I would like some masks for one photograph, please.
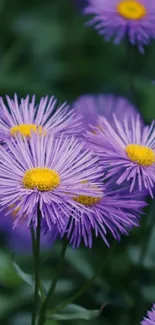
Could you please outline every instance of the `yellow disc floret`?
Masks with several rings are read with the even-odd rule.
[[[100,189],[99,191],[99,196],[101,193],[101,196],[95,197],[91,196],[79,195],[78,197],[74,198],[74,202],[75,201],[83,205],[87,206],[91,206],[101,201],[102,197],[102,193]],[[86,180],[84,180],[80,183],[82,184],[86,184],[89,182]],[[94,186],[90,185],[91,188],[95,188],[96,189],[97,187],[93,185]]]
[[[91,206],[99,202],[100,202],[101,198],[102,197],[97,197],[85,196],[81,195],[76,198],[74,198],[75,201],[83,205],[87,206]]]
[[[46,135],[46,131],[41,127],[43,126],[38,126],[34,124],[19,124],[21,125],[16,125],[10,129],[10,134],[13,136],[17,134],[18,133],[19,133],[23,136],[30,137],[32,132],[41,134]]]
[[[40,191],[48,191],[52,190],[60,184],[60,177],[58,173],[56,171],[49,168],[45,168],[35,167],[37,168],[32,168],[26,171],[26,172],[22,180],[22,182],[25,188],[30,189],[36,189]]]
[[[131,20],[139,20],[143,18],[147,14],[147,10],[146,10],[145,6],[138,1],[134,0],[123,0],[118,3],[117,8],[118,13],[125,18]]]
[[[155,162],[155,153],[152,149],[145,146],[140,145],[136,144],[129,144],[125,149],[126,152],[128,157],[134,162],[142,166],[148,167],[149,166],[153,165]]]

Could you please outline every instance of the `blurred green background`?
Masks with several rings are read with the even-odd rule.
[[[155,78],[155,44],[151,44],[146,50],[145,55],[140,55],[135,48],[130,48],[127,41],[118,46],[106,42],[93,29],[85,26],[86,18],[82,16],[79,5],[72,0],[32,0],[15,1],[0,0],[0,93],[3,97],[6,93],[11,96],[16,92],[20,96],[31,95],[35,93],[38,99],[46,94],[55,96],[61,101],[67,101],[71,102],[81,94],[90,93],[112,93],[128,97],[140,110],[146,122],[151,122],[155,117],[155,86],[152,82]],[[90,324],[103,325],[135,325],[139,323],[147,309],[155,302],[155,203],[150,201],[146,212],[141,221],[141,228],[133,230],[129,237],[123,238],[120,244],[115,247],[110,259],[106,260],[109,252],[102,240],[96,238],[92,251],[83,247],[74,251],[69,247],[67,253],[63,271],[57,287],[54,303],[58,303],[73,294],[88,279],[99,269],[101,263],[105,263],[104,270],[87,291],[74,302],[80,306],[92,310],[102,309],[100,318],[91,320],[76,320],[75,313],[72,320],[61,321],[57,320],[47,321],[46,325],[74,324],[79,325]],[[32,305],[32,287],[24,282],[17,274],[12,264],[12,256],[24,272],[32,275],[33,269],[32,259],[29,252],[16,253],[8,243],[6,234],[1,232],[0,261],[0,324],[6,325],[29,325]],[[41,260],[41,272],[44,283],[47,287],[52,277],[58,257],[59,243],[43,252]],[[25,276],[26,281],[31,282],[30,278]],[[19,241],[19,247],[22,241],[22,236]]]

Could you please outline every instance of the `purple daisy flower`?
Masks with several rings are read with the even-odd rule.
[[[123,120],[124,117],[132,115],[135,116],[137,115],[137,110],[126,98],[114,96],[112,95],[106,95],[100,94],[98,95],[83,95],[78,98],[73,104],[73,106],[76,110],[77,114],[82,115],[82,121],[85,129],[92,130],[93,126],[97,126],[99,123],[99,116],[101,115],[105,117],[109,122],[115,129],[115,125],[113,117],[113,112],[119,119]]]
[[[135,226],[139,226],[139,218],[142,208],[146,205],[144,201],[137,199],[134,194],[126,194],[122,191],[113,189],[107,183],[104,188],[103,193],[98,197],[80,196],[74,200],[81,205],[81,209],[75,208],[73,213],[75,213],[75,218],[71,218],[67,219],[64,227],[60,233],[60,237],[66,236],[74,248],[79,246],[83,239],[85,245],[91,249],[92,245],[93,233],[96,237],[101,236],[108,247],[109,245],[107,237],[110,232],[117,241],[119,241],[122,234],[127,235],[130,230]]]
[[[90,24],[94,25],[96,30],[98,30],[101,35],[104,35],[105,39],[108,40],[113,36],[115,44],[117,44],[121,42],[123,38],[128,37],[129,41],[132,45],[136,45],[141,52],[144,51],[143,47],[149,44],[151,39],[155,39],[155,1],[149,0],[91,0],[87,0],[87,5],[84,10],[84,14],[89,14],[95,16],[91,19]]]
[[[94,195],[98,196],[100,189],[100,184],[94,180],[101,176],[100,167],[98,167],[98,158],[93,156],[90,150],[84,150],[84,144],[79,142],[73,137],[68,138],[62,135],[56,139],[54,136],[47,137],[33,133],[30,139],[24,138],[19,135],[14,137],[12,141],[8,141],[6,149],[2,147],[0,153],[0,195],[1,207],[8,209],[7,215],[16,209],[17,215],[14,223],[14,227],[21,222],[27,220],[28,227],[32,223],[37,224],[37,216],[38,208],[40,209],[42,217],[46,222],[49,229],[51,229],[53,224],[63,227],[64,221],[64,217],[69,217],[73,208],[79,205],[72,198],[81,195]]]
[[[25,99],[22,98],[19,103],[16,94],[12,100],[7,95],[6,97],[8,108],[5,104],[2,98],[0,98],[0,112],[1,116],[0,123],[0,140],[2,132],[4,140],[11,136],[11,137],[19,133],[23,136],[31,137],[31,132],[38,132],[45,135],[56,133],[64,133],[70,135],[74,134],[76,135],[80,134],[82,128],[79,115],[78,117],[73,110],[69,110],[69,106],[64,103],[60,107],[56,109],[57,100],[52,96],[48,101],[48,97],[42,98],[38,104],[35,103],[35,96],[30,100],[28,95]]]
[[[153,304],[152,309],[152,310],[147,312],[147,317],[144,317],[144,318],[141,323],[141,325],[154,325],[155,323],[155,304]]]
[[[130,193],[138,184],[138,189],[141,191],[145,189],[149,191],[150,195],[153,197],[152,189],[155,185],[155,131],[154,120],[150,126],[143,126],[141,123],[139,114],[136,118],[134,116],[130,117],[133,125],[129,126],[129,118],[125,118],[121,123],[114,114],[115,125],[117,129],[116,132],[104,117],[100,118],[99,130],[97,127],[96,130],[96,134],[89,132],[89,138],[103,163],[104,166],[107,170],[107,178],[117,178],[116,183],[119,185],[128,181],[130,181]]]

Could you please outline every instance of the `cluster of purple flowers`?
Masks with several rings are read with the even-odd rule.
[[[77,99],[70,107],[65,104],[56,109],[56,99],[41,98],[39,104],[35,104],[35,97],[18,100],[16,94],[13,100],[7,97],[6,103],[0,99],[0,128],[1,140],[0,163],[0,199],[1,221],[10,218],[13,228],[18,229],[22,228],[29,229],[32,225],[37,226],[37,215],[40,210],[42,232],[50,236],[52,240],[63,237],[67,238],[73,247],[78,247],[82,240],[87,247],[92,247],[93,236],[101,236],[106,244],[109,245],[108,237],[110,233],[116,240],[120,239],[121,234],[127,234],[134,226],[138,226],[141,212],[145,204],[145,197],[149,192],[152,197],[155,180],[155,130],[153,122],[150,126],[145,126],[135,107],[123,98],[100,94],[96,96],[83,96]]]
[[[84,14],[92,16],[89,23],[90,25],[94,25],[96,30],[102,35],[104,36],[105,40],[114,39],[115,44],[119,44],[124,38],[128,39],[131,45],[137,46],[140,52],[144,52],[144,46],[149,45],[151,40],[155,39],[155,0],[91,0],[87,0],[84,10],[83,9]]]
[[[56,98],[44,97],[36,104],[35,96],[18,99],[17,95],[12,99],[7,96],[5,100],[0,99],[0,230],[9,230],[11,245],[21,237],[26,246],[31,248],[30,228],[38,228],[38,223],[41,228],[42,244],[46,243],[50,237],[49,243],[66,238],[73,248],[78,248],[82,241],[86,247],[92,248],[93,237],[101,236],[105,244],[109,246],[109,234],[118,242],[122,235],[127,235],[134,226],[139,226],[140,217],[146,204],[146,198],[149,194],[153,199],[155,191],[155,125],[154,120],[149,126],[145,124],[137,109],[127,99],[110,95],[97,94],[99,95],[83,95],[70,105],[64,103],[58,107]],[[92,16],[89,24],[93,25],[108,40],[112,37],[117,44],[126,37],[132,45],[136,45],[140,51],[144,52],[144,46],[149,44],[150,40],[155,39],[155,0],[86,0],[84,4],[84,13]],[[155,304],[152,309],[140,324],[144,325],[155,324]]]
[[[127,205],[132,200],[145,200],[146,195],[150,195],[153,199],[155,192],[155,125],[154,121],[149,125],[145,125],[140,115],[132,105],[126,100],[122,98],[116,98],[112,96],[102,96],[104,95],[92,96],[82,96],[73,104],[77,111],[83,115],[83,124],[86,130],[84,137],[87,147],[91,149],[98,156],[100,165],[104,172],[104,183],[105,192],[108,193],[111,185],[111,195],[122,204],[122,199],[127,195],[126,201]],[[119,44],[124,38],[128,44],[127,50],[129,51],[129,45],[136,46],[141,53],[144,53],[144,47],[150,44],[152,40],[155,40],[155,0],[86,0],[83,7],[83,14],[91,16],[87,25],[92,25],[106,41],[113,40],[115,44]],[[111,213],[113,205],[111,200],[110,216],[109,221],[105,212],[105,203],[109,197],[109,193],[106,198],[104,197],[100,203],[102,202],[104,207],[104,214],[101,208],[100,213],[101,219],[104,225],[106,219],[106,225],[116,239],[119,239],[119,234],[127,231],[134,225],[130,222],[137,222],[137,218],[133,217],[134,211],[128,210],[130,215],[127,221],[127,213],[117,220],[116,213],[111,224],[111,217],[115,214]],[[151,325],[155,324],[155,303],[151,309],[141,323],[143,325]],[[101,234],[106,243],[107,238]],[[132,201],[131,206],[137,208]],[[74,220],[74,229],[77,231],[75,226],[76,222]],[[98,216],[98,211],[94,213]],[[124,227],[120,230],[120,225]],[[74,237],[71,241],[75,240],[75,234]],[[137,201],[138,205],[141,202]]]

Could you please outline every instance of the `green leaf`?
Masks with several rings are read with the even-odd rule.
[[[56,285],[55,293],[59,295],[61,294],[62,295],[67,295],[69,293],[73,292],[76,288],[76,286],[73,280],[63,279],[59,279],[57,282],[57,287]],[[43,284],[45,289],[46,289],[46,293],[49,289],[51,284],[51,280],[43,280]]]
[[[155,249],[154,245],[155,241],[155,227],[152,227],[152,232],[150,236],[150,238],[148,238],[148,245],[147,250],[145,256],[144,262],[144,266],[149,269],[154,268],[155,264]]]
[[[21,270],[21,268],[14,262],[13,261],[13,265],[18,275],[23,281],[31,286],[33,286],[34,282],[32,276],[28,274],[27,274]],[[46,295],[46,292],[44,287],[42,283],[40,281],[40,285],[39,294],[41,297],[43,301]]]
[[[17,292],[12,295],[5,294],[5,295],[0,294],[0,320],[4,317],[5,317],[11,313],[18,308],[20,308],[29,302],[32,296],[32,294],[30,290],[26,290],[24,287],[24,289],[16,291]]]
[[[139,263],[140,255],[140,247],[134,245],[130,245],[128,248],[128,253],[130,260],[131,258],[132,263],[137,264]]]
[[[26,325],[31,323],[31,317],[32,317],[30,313],[21,313],[16,316],[12,318],[11,323],[10,325],[19,325],[23,324],[21,325]]]
[[[14,269],[11,258],[10,257],[7,253],[1,250],[0,251],[0,283],[1,281],[4,285],[11,286],[17,286],[21,284],[21,282],[17,274]]]
[[[75,252],[72,248],[68,247],[68,249],[66,255],[66,259],[72,266],[76,270],[82,275],[86,278],[89,278],[93,276],[94,272],[93,268],[89,260],[89,256],[87,252],[80,250]]]
[[[145,300],[149,302],[149,303],[153,303],[151,302],[155,301],[155,286],[153,285],[144,285],[146,286],[142,286],[141,291],[142,296],[146,299]]]
[[[32,276],[28,274],[27,274],[21,270],[21,268],[14,262],[13,261],[13,265],[19,277],[25,282],[31,286],[33,285],[33,283]]]
[[[99,316],[100,315],[100,311],[98,310],[88,310],[80,306],[74,304],[70,304],[57,314],[55,314],[51,317],[47,317],[47,319],[62,320],[73,320],[77,319],[90,320],[95,318]]]
[[[155,86],[150,80],[143,78],[136,78],[134,82],[134,87],[139,100],[139,105],[142,113],[147,122],[151,122],[154,117],[154,112],[155,94]]]

